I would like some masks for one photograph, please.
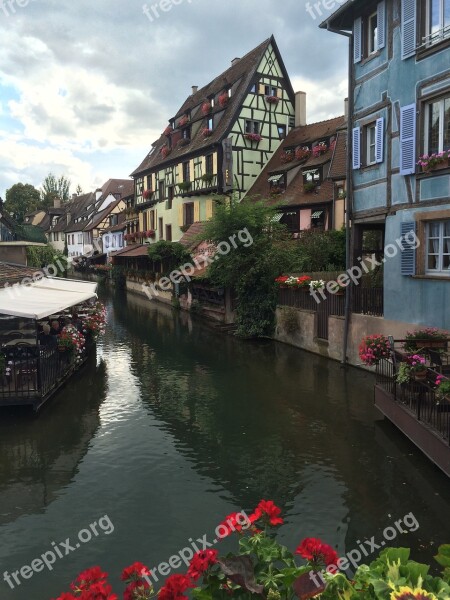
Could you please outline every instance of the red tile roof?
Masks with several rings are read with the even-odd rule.
[[[202,233],[206,225],[206,222],[197,222],[192,224],[188,230],[184,234],[180,240],[180,243],[187,248],[192,248],[200,243],[198,239],[199,234]]]

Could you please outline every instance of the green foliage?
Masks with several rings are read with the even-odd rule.
[[[4,204],[5,210],[20,224],[23,222],[25,214],[38,210],[41,205],[41,200],[39,191],[33,186],[29,184],[17,183],[6,191],[6,200]]]
[[[27,224],[22,224],[16,227],[16,234],[18,239],[38,243],[47,243],[47,239],[43,230],[39,227]]]
[[[46,245],[45,247],[37,246],[31,246],[27,247],[27,262],[28,266],[38,269],[44,268],[53,264],[58,271],[58,275],[62,275],[67,270],[67,261],[65,256],[60,251],[56,250],[50,245]]]
[[[41,192],[42,205],[49,207],[53,205],[55,198],[59,198],[63,202],[68,202],[70,195],[70,190],[71,182],[63,175],[57,178],[50,172],[43,181]]]
[[[218,202],[212,220],[208,222],[201,235],[201,239],[210,241],[220,248],[220,242],[228,242],[232,239],[236,240],[237,248],[232,247],[228,254],[218,256],[208,269],[208,279],[216,286],[234,289],[237,296],[237,335],[245,337],[260,337],[273,333],[277,300],[277,291],[273,281],[280,274],[289,260],[289,247],[293,244],[288,238],[284,227],[272,221],[275,209],[262,203],[244,202],[240,203],[233,199]],[[243,242],[236,236],[240,231]]]
[[[336,271],[345,269],[346,261],[346,237],[345,228],[338,231],[333,230],[329,231],[309,230],[302,232],[301,238],[293,248],[290,268],[285,270],[296,272]]]
[[[158,262],[162,264],[164,272],[169,272],[182,266],[186,263],[192,260],[191,256],[184,246],[177,242],[169,242],[161,240],[156,243],[149,246],[148,251],[148,255],[150,259],[154,263]]]

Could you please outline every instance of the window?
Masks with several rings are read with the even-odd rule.
[[[257,83],[253,84],[250,90],[250,93],[254,93],[255,94],[257,90],[257,88],[256,84]]]
[[[187,127],[182,130],[182,138],[188,140],[190,140],[191,134],[191,128],[189,127]]]
[[[193,224],[194,222],[194,203],[186,203],[184,206],[184,224],[185,226],[189,226]]]
[[[376,163],[376,127],[375,123],[366,126],[366,165],[371,165]]]
[[[82,244],[83,242],[83,236],[82,234],[78,234],[78,244]]]
[[[172,226],[170,225],[166,225],[166,241],[172,242]]]
[[[450,149],[450,95],[449,96],[433,101],[426,105],[425,118],[425,153],[428,154],[440,152]]]
[[[206,175],[214,175],[213,156],[212,154],[206,156]]]
[[[429,43],[434,43],[450,36],[450,0],[426,0],[426,38]]]
[[[321,170],[319,169],[309,169],[304,171],[303,172],[303,179],[304,183],[314,183],[319,184],[321,180]]]
[[[208,119],[208,123],[207,126],[209,130],[213,130],[214,126],[214,121],[213,117],[211,117]]]
[[[367,55],[374,54],[378,49],[378,38],[377,15],[377,11],[368,17],[367,24]]]
[[[260,132],[260,123],[256,121],[247,120],[246,123],[246,133],[250,133],[259,134]]]
[[[265,95],[268,96],[274,96],[276,97],[278,93],[278,88],[268,85],[266,85],[265,88]]]
[[[426,272],[430,274],[450,276],[450,219],[443,221],[432,221],[427,224],[427,257]]]
[[[59,235],[56,231],[54,234],[54,241],[59,241]]]
[[[326,219],[326,214],[325,210],[313,210],[311,216],[311,229],[320,229],[324,230],[325,229]]]
[[[143,231],[145,231],[149,228],[147,227],[148,221],[148,214],[145,210],[143,213],[143,217],[142,224]],[[153,230],[153,227],[152,228]]]
[[[150,230],[154,230],[156,229],[155,216],[155,211],[153,210],[151,210],[149,214],[150,216]],[[144,224],[144,228],[147,229],[147,224],[145,220]]]
[[[165,185],[164,181],[160,181],[158,185],[159,197],[159,201],[162,201],[165,197]]]
[[[214,108],[215,104],[215,98],[213,97],[210,98],[211,108]]]
[[[163,219],[161,216],[158,220],[159,238],[159,239],[163,239]]]
[[[278,131],[280,140],[281,139],[285,139],[285,138],[287,134],[287,129],[286,125],[278,125]]]
[[[167,193],[168,191],[168,196],[167,209],[172,209],[172,205],[174,196],[174,186],[168,186]]]
[[[184,162],[183,165],[183,182],[190,182],[190,163],[188,162]]]

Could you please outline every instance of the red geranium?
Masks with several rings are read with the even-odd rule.
[[[336,564],[338,560],[338,555],[332,547],[317,538],[305,538],[298,547],[295,552],[297,554],[308,560],[314,567],[323,568]]]
[[[222,533],[221,536],[222,538],[226,537],[232,533],[236,531],[241,532],[243,527],[242,522],[237,518],[243,515],[241,513],[235,512],[227,516],[224,520],[219,526],[223,529],[225,529],[225,533]]]
[[[149,569],[141,562],[136,562],[131,565],[123,570],[121,577],[122,581],[134,581],[141,578],[145,576],[149,576],[151,574]]]
[[[164,586],[160,590],[158,596],[158,600],[184,600],[188,598],[184,593],[190,588],[194,586],[187,576],[177,574],[173,575],[167,579]]]
[[[190,565],[188,569],[187,574],[192,580],[196,581],[212,566],[217,563],[218,551],[216,550],[204,550],[196,553],[192,559]]]
[[[283,519],[279,516],[281,513],[281,509],[275,505],[272,500],[267,501],[262,499],[255,510],[253,514],[249,517],[251,522],[253,523],[261,519],[268,524],[275,526],[283,524]]]
[[[124,592],[124,600],[146,600],[151,598],[152,593],[152,589],[150,584],[145,581],[140,580],[138,581],[133,581],[129,583]]]
[[[70,586],[73,591],[78,592],[82,591],[89,590],[93,584],[99,583],[103,584],[106,583],[107,577],[107,573],[103,572],[99,566],[97,566],[88,569],[79,574],[76,580]]]

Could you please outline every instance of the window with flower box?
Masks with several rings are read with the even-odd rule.
[[[278,96],[278,88],[274,86],[269,85],[265,85],[265,96],[269,96],[276,97]]]
[[[246,126],[245,133],[261,134],[260,133],[260,124],[258,121],[248,120],[246,122]]]

